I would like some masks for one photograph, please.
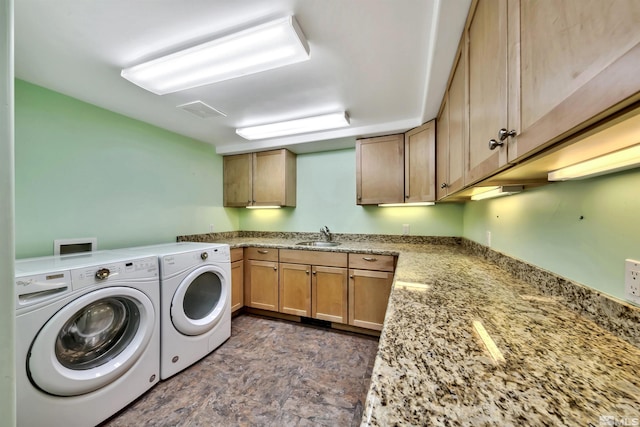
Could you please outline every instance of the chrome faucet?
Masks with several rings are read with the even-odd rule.
[[[320,231],[325,240],[325,241],[329,242],[332,241],[332,236],[330,231],[328,227],[326,226],[325,226],[321,228]]]

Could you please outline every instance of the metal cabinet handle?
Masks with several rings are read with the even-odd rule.
[[[266,254],[270,251],[266,250],[258,250],[257,252],[261,254]]]
[[[273,267],[274,271],[277,271],[277,267],[275,266]]]
[[[364,260],[368,262],[373,262],[377,261],[377,258],[371,257],[363,257],[363,261]]]
[[[307,270],[304,272],[308,275],[309,274],[309,270]]]
[[[312,274],[315,275],[317,274],[317,271],[313,271]]]
[[[440,187],[442,189],[448,188],[447,187],[448,185],[446,183],[442,183]]]
[[[509,137],[513,137],[516,135],[516,131],[514,130],[509,131],[505,128],[503,128],[498,131],[498,136],[500,141],[503,141]]]
[[[348,276],[352,279],[355,277],[352,275]]]
[[[494,139],[491,139],[488,146],[490,150],[495,150],[495,149],[504,145],[504,142],[498,141]]]

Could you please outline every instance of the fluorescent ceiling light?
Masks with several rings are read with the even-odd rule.
[[[281,207],[282,206],[277,206],[273,205],[275,206],[246,206],[247,209],[280,209]]]
[[[300,28],[293,16],[290,16],[272,21],[235,33],[122,70],[121,76],[144,89],[159,95],[175,92],[268,70],[303,61],[309,59],[309,47]]]
[[[561,181],[575,179],[582,179],[624,170],[640,166],[640,144],[614,152],[551,172],[548,175],[548,181]]]
[[[433,202],[414,202],[412,203],[396,203],[382,204],[378,204],[379,207],[403,207],[422,206],[432,206],[436,204]]]
[[[523,186],[501,186],[488,191],[477,194],[471,196],[471,200],[478,201],[476,200],[481,200],[493,198],[515,194],[523,191]]]
[[[236,133],[243,138],[250,140],[263,139],[289,135],[300,134],[332,129],[347,127],[350,123],[348,116],[345,111],[341,112],[275,123],[236,129]]]

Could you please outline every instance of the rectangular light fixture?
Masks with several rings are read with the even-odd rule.
[[[282,206],[277,206],[273,205],[275,206],[246,206],[247,209],[280,209],[281,207]]]
[[[576,179],[582,179],[629,169],[640,166],[640,143],[631,147],[610,153],[548,173],[548,181],[562,181]]]
[[[436,204],[433,202],[414,202],[412,203],[394,203],[382,204],[378,204],[379,207],[406,207],[425,206],[432,206]]]
[[[299,26],[293,16],[287,16],[219,38],[122,70],[121,76],[148,91],[162,95],[269,70],[309,59],[309,47]]]
[[[501,186],[488,191],[477,194],[471,196],[471,200],[475,201],[493,198],[511,195],[516,194],[523,191],[523,186],[511,185],[513,186]]]
[[[349,126],[350,122],[349,117],[345,111],[335,113],[311,117],[302,118],[288,121],[274,123],[236,129],[236,133],[240,136],[248,140],[253,140],[262,139],[320,131],[341,128]]]

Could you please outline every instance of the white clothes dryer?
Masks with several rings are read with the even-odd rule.
[[[141,395],[159,381],[160,310],[159,271],[155,256],[133,257],[106,251],[19,260],[15,263],[17,425],[28,427],[57,425],[85,427],[95,425],[110,417]]]
[[[210,353],[224,343],[231,336],[231,284],[230,251],[228,244],[181,242],[123,249],[124,253],[135,254],[155,253],[158,257],[160,272],[161,304],[161,323],[160,378],[166,379],[188,367]]]

